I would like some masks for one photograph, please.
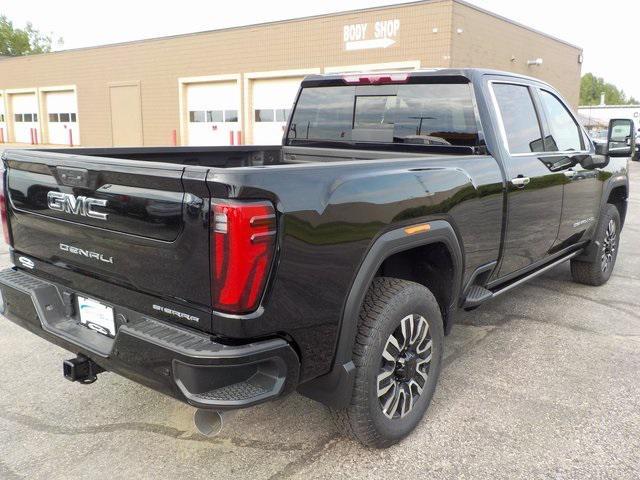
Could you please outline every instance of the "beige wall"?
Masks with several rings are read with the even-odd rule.
[[[470,6],[455,2],[453,7],[452,50],[452,67],[482,67],[510,71],[539,78],[555,87],[576,110],[578,105],[581,68],[578,58],[582,51],[581,49],[509,22]],[[542,57],[543,65],[528,66],[526,61]],[[463,33],[456,33],[459,28]]]
[[[78,115],[82,145],[112,145],[109,91],[109,84],[138,81],[140,85],[144,145],[169,145],[173,129],[180,132],[179,78],[301,69],[321,69],[345,65],[375,64],[405,61],[419,61],[422,68],[475,65],[509,69],[515,67],[503,58],[510,58],[512,51],[505,51],[504,35],[524,40],[516,53],[518,58],[530,57],[533,53],[525,45],[539,45],[546,63],[539,71],[573,101],[577,101],[579,70],[561,64],[575,60],[574,50],[568,51],[566,45],[486,15],[448,0],[442,0],[358,11],[318,17],[94,48],[9,59],[0,62],[0,90],[58,85],[75,85],[77,90]],[[344,50],[343,31],[344,25],[368,22],[369,35],[375,21],[398,19],[401,25],[395,44],[387,48],[353,51]],[[456,37],[451,30],[462,22],[465,33]],[[483,35],[482,43],[476,40]]]

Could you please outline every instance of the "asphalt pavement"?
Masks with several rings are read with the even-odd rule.
[[[405,441],[387,450],[369,450],[337,434],[324,407],[297,394],[278,401],[235,413],[219,437],[210,439],[199,436],[192,427],[192,408],[111,373],[102,374],[93,386],[72,384],[62,378],[61,363],[71,355],[0,317],[0,479],[125,479],[137,478],[170,479],[229,478],[259,480],[273,478],[322,479],[349,478],[618,478],[640,478],[640,198],[640,163],[632,163],[632,195],[616,268],[608,284],[598,289],[573,283],[566,264],[460,318],[446,342],[446,359],[433,403],[421,425]],[[0,266],[8,265],[8,255],[1,253]]]

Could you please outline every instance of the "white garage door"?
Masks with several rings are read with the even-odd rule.
[[[230,135],[233,135],[235,140],[237,134],[240,130],[239,125],[239,92],[237,82],[229,82],[199,83],[187,85],[188,144],[200,146],[221,145],[231,145]]]
[[[0,94],[0,143],[8,142],[7,122],[5,108],[4,100],[4,96]]]
[[[46,99],[47,122],[48,134],[48,142],[52,144],[69,145],[75,145],[79,144],[79,139],[76,96],[74,91],[61,91],[59,92],[46,92]]]
[[[252,143],[257,145],[280,144],[282,139],[287,120],[303,77],[294,77],[290,78],[266,79],[253,80],[252,85],[252,97],[253,119],[252,130],[253,134]]]
[[[31,143],[32,139],[32,129],[37,129],[38,125],[38,103],[35,93],[30,94],[12,94],[10,97],[14,123],[14,141],[20,143]]]

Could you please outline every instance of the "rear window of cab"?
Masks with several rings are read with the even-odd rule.
[[[419,145],[474,147],[478,145],[479,138],[471,87],[468,83],[431,83],[425,84],[359,85],[306,87],[301,92],[289,127],[288,138],[291,144],[322,141],[358,143],[397,143]]]

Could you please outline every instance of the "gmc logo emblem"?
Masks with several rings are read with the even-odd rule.
[[[48,191],[47,198],[48,207],[53,210],[102,220],[107,220],[107,214],[95,211],[94,207],[102,206],[103,207],[107,205],[107,200],[101,199],[96,199],[83,196],[76,197],[73,195],[55,191]]]

